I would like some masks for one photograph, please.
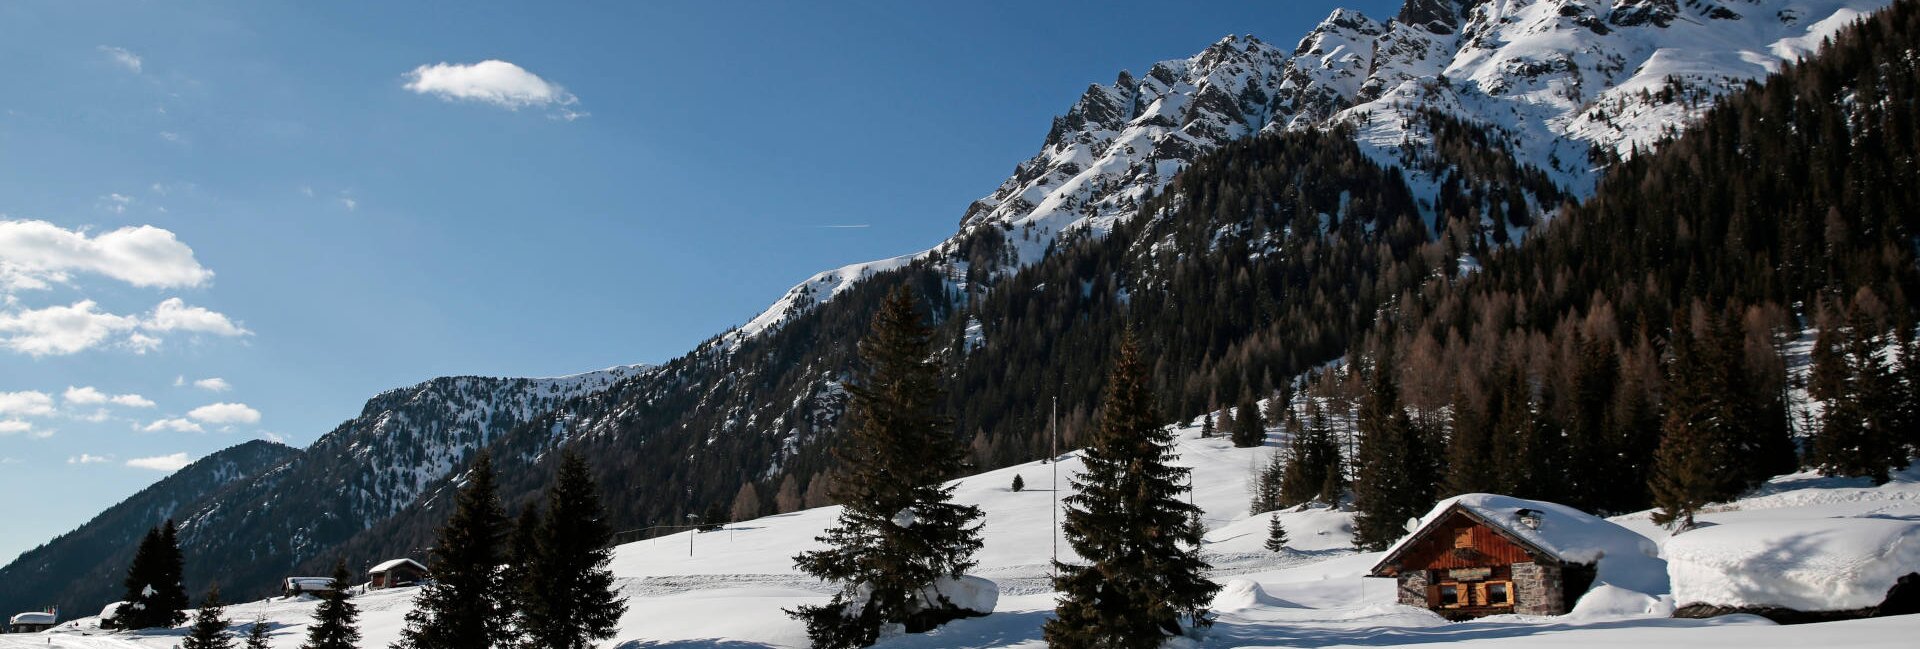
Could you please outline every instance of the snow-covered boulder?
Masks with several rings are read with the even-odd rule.
[[[943,608],[950,608],[979,615],[991,614],[996,609],[999,591],[997,584],[990,580],[970,575],[964,575],[957,579],[942,577],[919,594],[921,610],[931,610]]]
[[[1920,570],[1920,521],[1875,518],[1828,518],[1820,519],[1732,523],[1709,526],[1681,533],[1666,542],[1665,549],[1675,600],[1685,606],[1701,605],[1726,609],[1784,609],[1803,612],[1853,611],[1878,605],[1899,577]]]

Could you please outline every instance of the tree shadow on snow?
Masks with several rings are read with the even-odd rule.
[[[773,645],[761,643],[713,638],[709,639],[675,640],[669,641],[627,641],[615,646],[614,649],[771,649]]]

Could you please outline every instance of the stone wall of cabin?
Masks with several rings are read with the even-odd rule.
[[[1526,562],[1511,564],[1511,570],[1515,600],[1515,613],[1530,615],[1561,615],[1566,613],[1563,586],[1562,571],[1559,565]]]
[[[1398,603],[1425,608],[1430,606],[1428,592],[1431,582],[1427,570],[1409,570],[1400,574],[1398,581]]]

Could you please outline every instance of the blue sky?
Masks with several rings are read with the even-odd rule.
[[[1394,0],[1276,0],[1236,3],[654,3],[110,2],[27,0],[0,4],[0,271],[0,493],[35,502],[0,526],[0,561],[71,528],[187,461],[254,437],[303,446],[351,416],[372,393],[446,374],[552,376],[626,363],[664,361],[747,319],[816,270],[923,249],[952,233],[963,210],[1036,150],[1049,125],[1089,84],[1195,52],[1229,32],[1290,44],[1337,5],[1389,18]]]

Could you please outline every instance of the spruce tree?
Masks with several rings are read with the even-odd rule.
[[[224,608],[220,600],[218,585],[209,588],[200,607],[195,613],[188,635],[181,642],[180,649],[233,649],[233,639],[228,630],[229,624],[224,615]]]
[[[1284,482],[1288,463],[1282,450],[1277,449],[1269,455],[1268,462],[1262,467],[1257,469],[1250,482],[1250,516],[1278,509],[1281,505],[1281,489]]]
[[[1354,492],[1356,513],[1354,541],[1356,546],[1373,551],[1382,550],[1406,533],[1405,522],[1427,512],[1433,501],[1433,464],[1424,439],[1400,404],[1389,358],[1377,362],[1368,378],[1368,392],[1363,402],[1358,424],[1361,437]]]
[[[1278,553],[1285,550],[1288,540],[1285,529],[1277,514],[1269,516],[1268,537],[1264,544],[1265,549],[1271,552]]]
[[[315,611],[313,624],[309,627],[306,641],[301,645],[301,649],[356,649],[361,638],[361,634],[356,625],[358,609],[350,600],[349,584],[352,576],[343,557],[336,562],[328,591],[322,595],[321,602]]]
[[[507,518],[496,491],[490,455],[484,449],[478,453],[456,497],[456,510],[440,530],[429,561],[433,580],[420,588],[396,647],[400,649],[482,649],[504,643],[510,621],[506,611],[509,601],[499,567],[506,556]]]
[[[614,531],[607,519],[600,492],[585,458],[570,450],[564,452],[557,478],[548,493],[546,518],[539,526],[538,538],[532,549],[532,563],[518,615],[520,631],[527,637],[528,646],[561,649],[586,649],[595,641],[611,637],[627,605],[618,595],[612,573],[608,568]]]
[[[973,556],[981,546],[978,508],[952,503],[952,488],[943,483],[959,471],[964,451],[954,436],[951,420],[938,410],[945,399],[941,367],[933,348],[932,330],[924,321],[912,290],[904,285],[886,297],[858,348],[862,366],[849,387],[848,429],[835,455],[844,472],[834,484],[833,498],[844,505],[837,524],[818,539],[828,547],[794,557],[799,570],[840,588],[828,604],[800,606],[787,612],[805,623],[815,647],[855,647],[873,644],[883,624],[903,623],[908,631],[922,631],[964,614],[945,605],[922,611],[920,594],[942,577],[957,578],[976,563]]]
[[[1316,500],[1334,506],[1339,505],[1344,488],[1344,470],[1340,446],[1324,410],[1317,400],[1309,399],[1307,403],[1307,418],[1303,429],[1295,434],[1289,445],[1289,459],[1281,477],[1277,506],[1286,507]]]
[[[1204,438],[1211,438],[1215,433],[1215,429],[1213,413],[1210,411],[1204,415],[1201,429],[1200,436]]]
[[[1823,413],[1821,426],[1813,441],[1814,462],[1824,475],[1867,476],[1877,485],[1889,481],[1891,470],[1907,466],[1910,457],[1904,439],[1909,433],[1902,428],[1901,380],[1885,357],[1885,353],[1866,321],[1857,318],[1846,338],[1843,377]]]
[[[1737,441],[1731,433],[1732,424],[1721,419],[1729,415],[1723,386],[1714,385],[1717,376],[1715,355],[1710,336],[1705,341],[1690,331],[1676,327],[1668,369],[1666,408],[1660,443],[1656,451],[1650,490],[1658,509],[1653,514],[1654,523],[1685,529],[1693,526],[1693,514],[1704,505],[1736,495],[1742,482],[1734,474]]]
[[[508,539],[507,560],[502,573],[502,582],[508,610],[518,620],[526,611],[533,593],[536,568],[540,550],[539,541],[543,519],[537,504],[529,504],[522,508]],[[523,621],[521,625],[523,632],[525,627]]]
[[[1206,607],[1220,587],[1206,578],[1207,564],[1189,542],[1199,510],[1180,497],[1188,488],[1190,469],[1173,466],[1173,438],[1160,417],[1148,384],[1147,367],[1130,332],[1125,338],[1108,383],[1101,424],[1084,452],[1084,471],[1070,480],[1076,492],[1065,498],[1066,510],[1063,528],[1068,542],[1087,565],[1059,563],[1054,585],[1060,593],[1055,618],[1045,622],[1044,635],[1049,646],[1070,649],[1086,647],[1159,647],[1169,635],[1182,635],[1182,619],[1197,627],[1212,624]]]
[[[247,649],[270,649],[270,637],[271,627],[263,616],[255,618],[248,628],[243,647]]]
[[[185,610],[189,607],[190,603],[184,584],[182,551],[179,546],[177,528],[173,520],[168,518],[161,527],[158,549],[159,562],[157,575],[154,583],[155,593],[149,601],[156,626],[175,626],[186,620]]]
[[[1010,489],[1014,492],[1020,492],[1024,490],[1025,486],[1023,476],[1016,474],[1012,482]]]
[[[1258,447],[1264,444],[1266,435],[1264,418],[1257,403],[1250,394],[1244,397],[1236,409],[1231,437],[1233,445],[1240,448]]]
[[[164,624],[154,620],[153,612],[158,611],[151,602],[156,591],[154,587],[159,578],[160,548],[161,537],[159,529],[155,527],[148,530],[137,547],[123,583],[126,590],[121,600],[127,604],[120,611],[115,623],[122,628],[135,629],[155,627]]]

